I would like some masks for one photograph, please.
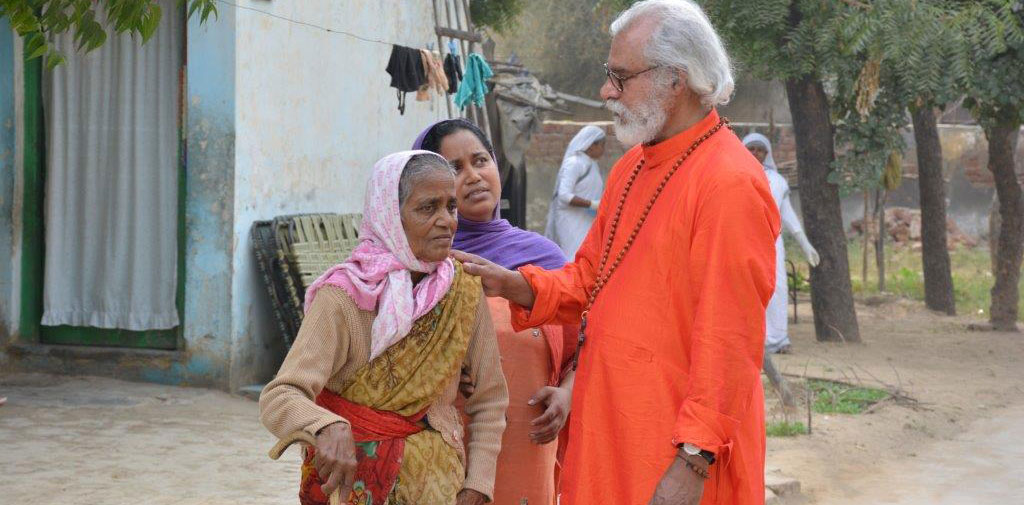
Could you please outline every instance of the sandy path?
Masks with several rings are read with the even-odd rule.
[[[887,402],[866,415],[814,415],[812,436],[768,439],[768,466],[800,480],[808,502],[820,504],[931,503],[988,503],[985,493],[1006,494],[1014,498],[1000,503],[1024,503],[1022,470],[1024,427],[1024,340],[1021,334],[973,332],[965,330],[970,318],[937,316],[915,302],[899,301],[875,307],[857,306],[864,346],[815,343],[809,317],[793,328],[794,354],[777,357],[776,364],[784,373],[832,378],[868,386],[896,389],[919,402]],[[769,409],[768,420],[783,418],[779,409]],[[805,411],[789,418],[805,421]],[[969,447],[981,443],[974,454]]]
[[[0,499],[4,505],[84,504],[91,505],[139,504],[162,505],[280,504],[296,502],[298,451],[293,449],[276,463],[265,455],[274,440],[257,421],[257,403],[216,391],[123,382],[109,379],[21,375],[0,377],[0,395],[9,397],[0,411]]]
[[[953,439],[934,443],[911,461],[896,460],[880,465],[880,471],[856,482],[862,493],[854,499],[823,499],[818,502],[822,505],[887,504],[910,505],[949,505],[960,504],[983,505],[1004,505],[1024,502],[1024,443],[1024,405],[1007,410],[992,418],[977,421],[966,431]]]
[[[1024,386],[1024,339],[1021,335],[966,332],[966,318],[946,318],[924,311],[918,303],[899,302],[878,307],[858,307],[865,345],[839,346],[814,342],[809,317],[793,327],[794,354],[778,357],[777,366],[786,373],[828,377],[879,387],[893,387],[918,400],[918,404],[888,403],[863,416],[815,415],[813,435],[768,441],[768,466],[801,481],[807,501],[823,505],[949,503],[1022,503],[1024,492]],[[294,449],[279,463],[267,459],[266,452],[275,440],[257,423],[257,403],[216,391],[131,383],[108,379],[31,375],[0,376],[0,395],[9,399],[0,409],[0,505],[82,504],[87,505],[150,504],[161,505],[296,504],[298,454]],[[768,420],[781,418],[778,409],[769,409]]]

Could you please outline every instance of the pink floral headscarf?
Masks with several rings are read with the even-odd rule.
[[[331,268],[309,286],[305,295],[305,310],[308,311],[318,290],[325,285],[339,286],[350,295],[360,309],[371,311],[376,308],[378,312],[372,326],[370,361],[407,336],[412,327],[413,322],[433,309],[449,290],[455,274],[454,263],[450,258],[440,262],[423,262],[415,257],[409,246],[401,220],[399,196],[399,181],[406,164],[414,155],[421,154],[435,156],[444,161],[439,155],[425,150],[399,152],[384,157],[376,163],[366,190],[359,245],[345,261]],[[410,271],[428,273],[426,277],[414,286],[411,277]]]

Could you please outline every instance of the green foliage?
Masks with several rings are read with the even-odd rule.
[[[474,24],[479,27],[487,27],[501,33],[515,27],[518,17],[522,11],[524,6],[523,0],[470,0],[470,14]]]
[[[805,75],[825,76],[828,72],[830,64],[835,60],[833,48],[821,43],[829,35],[825,32],[829,27],[829,20],[834,17],[841,2],[813,0],[764,0],[756,2],[745,0],[702,0],[701,4],[725,41],[732,55],[740,64],[741,70],[753,73],[757,78],[782,80]]]
[[[923,274],[917,271],[912,270],[906,267],[902,267],[894,273],[892,288],[895,292],[911,296],[915,295],[923,299],[924,294],[923,287]]]
[[[802,292],[809,293],[810,289],[809,279],[805,276],[801,270],[797,269],[795,275],[796,276],[787,276],[788,289]]]
[[[110,30],[117,35],[128,33],[140,37],[144,43],[150,39],[158,27],[163,13],[156,0],[0,0],[0,17],[8,18],[13,29],[23,38],[25,57],[32,59],[45,56],[48,66],[52,68],[64,62],[66,57],[52,46],[54,36],[72,31],[77,50],[88,52],[104,45]],[[188,0],[188,16],[199,15],[202,22],[217,14],[216,0]],[[105,14],[105,21],[97,14],[99,4]]]
[[[766,423],[766,435],[769,437],[790,437],[807,434],[807,427],[801,422],[774,421]]]
[[[836,183],[844,193],[878,187],[883,179],[884,172],[893,154],[902,152],[905,146],[901,131],[907,124],[905,103],[900,100],[900,94],[895,82],[890,82],[877,94],[869,114],[862,114],[856,110],[857,91],[846,87],[851,82],[841,79],[836,79],[841,83],[837,86],[845,92],[838,92],[832,101],[833,123],[836,129],[835,141],[840,150],[833,165],[833,172],[829,174],[830,182]]]
[[[814,403],[812,407],[815,412],[823,414],[859,414],[872,405],[887,398],[889,394],[882,390],[870,388],[858,387],[832,381],[816,380],[809,380],[808,385],[815,395]]]
[[[603,29],[607,22],[602,12],[597,9],[598,0],[532,0],[529,9],[524,10],[517,20],[517,25],[514,31],[496,36],[499,51],[506,57],[513,52],[544,82],[561,91],[585,97],[598,98],[599,90],[606,77],[602,67],[607,57],[610,41],[607,31]]]
[[[983,126],[989,127],[999,123],[1017,127],[1024,122],[1024,108],[1020,103],[1020,97],[1024,95],[1024,0],[989,0],[973,7],[971,13],[977,18],[975,23],[965,22],[962,36],[971,46],[975,70],[966,81],[965,86],[969,97],[964,102]]]

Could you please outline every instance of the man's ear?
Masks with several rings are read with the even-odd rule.
[[[686,76],[684,71],[680,69],[673,69],[672,90],[678,90],[680,86],[684,84]]]

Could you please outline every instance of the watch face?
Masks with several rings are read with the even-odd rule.
[[[686,453],[690,455],[696,455],[700,453],[700,448],[693,444],[688,443],[684,443],[683,448]]]

